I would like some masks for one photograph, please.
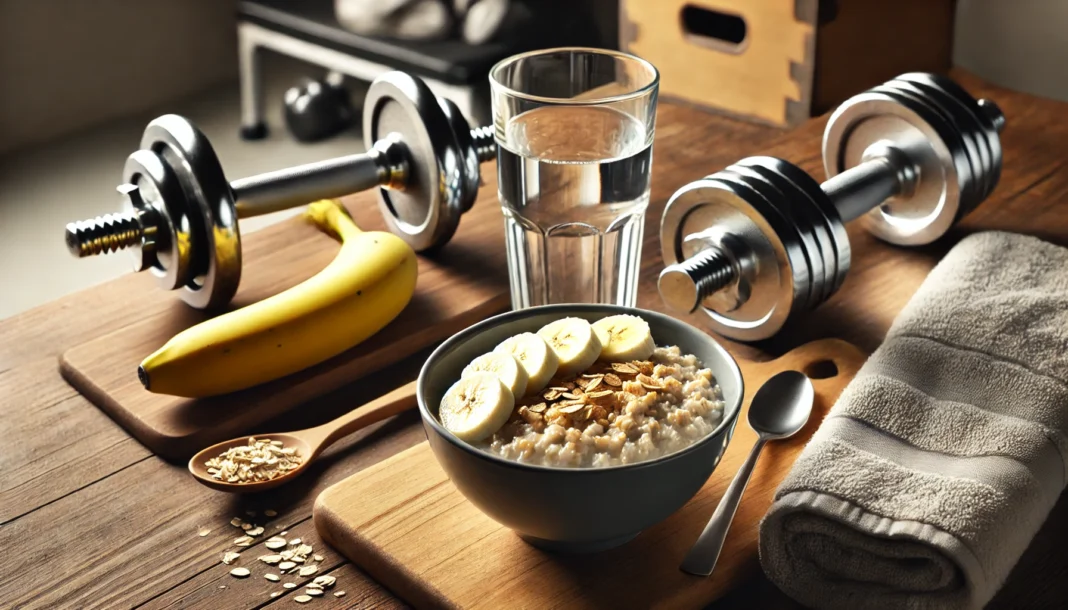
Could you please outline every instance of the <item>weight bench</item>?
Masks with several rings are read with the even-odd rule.
[[[238,25],[239,69],[241,89],[241,136],[246,139],[260,139],[267,135],[267,126],[264,119],[264,95],[259,50],[266,48],[368,82],[388,70],[402,70],[420,76],[435,94],[453,100],[472,124],[489,123],[488,72],[496,62],[510,55],[550,43],[597,46],[596,36],[573,27],[571,33],[550,30],[541,36],[523,36],[521,40],[495,41],[480,45],[470,45],[459,39],[419,42],[372,38],[356,34],[340,26],[335,17],[333,0],[242,0],[238,6]]]

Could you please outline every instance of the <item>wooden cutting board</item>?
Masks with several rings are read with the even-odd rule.
[[[324,539],[404,600],[420,608],[672,608],[701,608],[724,594],[730,586],[758,567],[757,540],[759,522],[769,507],[776,488],[845,385],[850,381],[867,357],[855,347],[840,340],[826,339],[804,345],[773,361],[740,363],[748,391],[739,423],[721,462],[700,492],[678,512],[624,546],[596,555],[565,556],[548,553],[525,544],[517,535],[483,515],[453,487],[425,442],[325,489],[316,500],[313,522]],[[677,567],[712,515],[716,505],[757,438],[746,422],[750,398],[765,380],[786,368],[822,376],[836,370],[833,376],[814,380],[816,396],[813,414],[805,428],[792,439],[768,443],[760,458],[732,526],[713,577],[701,578],[682,573]]]
[[[114,302],[130,309],[130,325],[64,352],[60,360],[60,371],[66,380],[154,452],[170,459],[185,458],[206,446],[237,436],[315,397],[322,396],[445,339],[469,325],[507,309],[510,304],[500,208],[495,196],[495,183],[482,188],[478,203],[464,216],[454,239],[434,257],[420,256],[416,293],[407,308],[388,326],[361,345],[305,371],[245,391],[208,399],[191,399],[148,393],[135,375],[140,361],[177,333],[207,317],[179,301],[176,295],[156,289],[149,277],[119,285],[122,293],[112,295]],[[339,244],[300,218],[294,218],[243,237],[243,266],[241,286],[231,308],[254,302],[300,283],[326,266],[336,256]],[[369,230],[385,228],[371,192],[344,201],[360,227]],[[169,303],[161,306],[158,299],[169,299]]]

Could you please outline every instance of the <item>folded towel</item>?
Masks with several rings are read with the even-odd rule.
[[[1065,488],[1068,450],[1068,250],[1031,237],[998,232],[973,235],[960,242],[935,268],[894,323],[886,339],[844,391],[783,482],[760,528],[760,561],[769,578],[794,599],[815,608],[980,608],[993,597]]]

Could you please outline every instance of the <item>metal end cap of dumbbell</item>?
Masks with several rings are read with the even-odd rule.
[[[130,155],[123,169],[123,182],[136,186],[144,206],[157,211],[157,245],[149,269],[165,289],[181,289],[180,297],[194,308],[211,309],[227,305],[236,293],[241,277],[240,233],[233,195],[218,158],[205,135],[188,120],[178,115],[164,115],[150,122],[143,133],[140,150]]]
[[[368,150],[378,141],[390,136],[398,138],[407,148],[407,170],[402,182],[379,189],[380,208],[389,228],[419,252],[443,246],[456,231],[461,215],[473,204],[479,185],[478,155],[468,126],[455,104],[438,98],[421,79],[398,71],[382,74],[372,82],[365,99],[363,113],[363,133]]]
[[[864,221],[869,231],[884,241],[901,245],[920,245],[930,243],[945,233],[954,223],[981,203],[995,188],[1000,176],[1001,152],[999,133],[1004,127],[1005,119],[999,108],[988,100],[977,100],[948,78],[936,74],[908,73],[851,98],[833,111],[824,133],[823,156],[827,178],[833,177],[888,149],[895,149],[907,163],[904,171],[909,177],[902,192],[865,215]]]
[[[662,298],[668,306],[685,311],[698,304],[707,314],[717,332],[732,339],[754,341],[771,337],[783,327],[795,312],[809,306],[811,274],[804,243],[786,227],[782,215],[741,175],[725,170],[682,187],[669,200],[661,220],[661,250],[666,265],[659,286]]]

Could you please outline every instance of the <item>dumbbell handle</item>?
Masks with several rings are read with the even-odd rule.
[[[403,186],[407,180],[408,168],[407,148],[399,138],[386,138],[376,143],[370,151],[302,165],[234,180],[230,184],[238,217],[247,218],[271,213],[305,204],[316,200],[334,198],[371,189],[380,186]]]
[[[868,151],[860,164],[832,177],[821,184],[821,188],[835,206],[843,222],[849,222],[859,218],[891,197],[908,193],[914,189],[918,175],[918,171],[907,155],[898,149],[887,146],[882,146],[875,150]]]

